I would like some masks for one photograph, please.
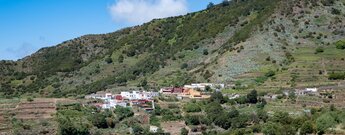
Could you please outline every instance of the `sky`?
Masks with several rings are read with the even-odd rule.
[[[138,25],[156,18],[161,18],[180,15],[205,9],[209,2],[219,3],[223,0],[0,0],[0,60],[15,60],[20,59],[33,53],[43,47],[53,46],[68,40],[88,34],[102,34],[116,31],[122,28]]]

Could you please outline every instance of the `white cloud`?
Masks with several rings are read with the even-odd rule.
[[[117,0],[114,4],[109,7],[109,10],[112,17],[116,22],[128,23],[133,24],[141,24],[149,21],[156,18],[161,18],[180,15],[186,14],[188,11],[187,3],[186,0]]]
[[[6,52],[11,55],[11,58],[9,59],[14,59],[14,60],[22,58],[29,55],[33,53],[38,49],[37,47],[32,45],[32,44],[25,42],[16,48],[8,48],[7,47]]]

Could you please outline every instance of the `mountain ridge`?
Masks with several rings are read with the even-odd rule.
[[[329,57],[340,60],[342,50],[335,50],[332,46],[333,42],[343,39],[345,35],[332,33],[338,29],[332,28],[327,31],[327,24],[322,21],[332,22],[333,27],[344,27],[340,18],[344,18],[344,11],[338,10],[345,6],[343,0],[326,1],[322,0],[317,1],[253,0],[247,0],[220,4],[205,10],[181,16],[157,19],[139,26],[136,26],[105,34],[92,34],[66,41],[56,46],[43,48],[32,55],[17,61],[4,61],[0,63],[1,72],[0,91],[3,95],[18,96],[32,93],[38,96],[51,96],[56,97],[81,95],[121,86],[144,86],[143,82],[150,82],[148,87],[155,88],[162,86],[180,85],[191,82],[207,82],[242,83],[239,87],[249,89],[254,88],[265,89],[275,85],[280,86],[272,88],[276,90],[280,87],[292,87],[304,84],[294,84],[292,75],[293,65],[300,60],[299,48],[305,48],[308,53],[316,46],[323,46],[327,50],[334,51],[334,55],[322,56],[328,52],[314,56],[310,54],[312,58],[319,57],[323,59]],[[263,77],[268,71],[276,71],[276,79]],[[327,79],[328,74],[323,74],[318,81]],[[316,29],[317,24],[324,28]],[[323,70],[333,72],[332,68]],[[291,84],[282,84],[283,80]],[[318,75],[313,71],[312,75]],[[298,70],[304,69],[294,67]],[[341,69],[342,65],[336,69]]]

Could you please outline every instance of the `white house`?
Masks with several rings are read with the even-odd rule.
[[[150,132],[153,133],[157,133],[158,131],[158,127],[156,126],[150,126]]]
[[[306,88],[306,90],[305,91],[314,93],[319,91],[318,90],[317,88]]]
[[[121,92],[121,96],[127,99],[132,100],[148,99],[152,99],[154,97],[159,96],[159,93],[157,92],[150,92],[142,91],[144,92],[137,91],[133,91],[131,92]]]
[[[193,83],[190,85],[184,85],[184,88],[191,89],[196,89],[205,90],[207,86],[208,86],[213,89],[222,89],[226,86],[224,84],[220,84],[206,83]]]

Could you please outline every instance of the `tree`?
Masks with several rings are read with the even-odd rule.
[[[207,104],[205,108],[206,108],[205,111],[208,118],[212,121],[214,121],[218,116],[219,118],[219,114],[223,114],[223,109],[219,102],[214,102]]]
[[[88,135],[89,133],[88,128],[82,123],[80,123],[74,124],[69,117],[64,117],[64,116],[60,114],[59,113],[57,117],[58,119],[59,127],[58,125],[59,134],[64,135]]]
[[[145,78],[141,80],[138,86],[141,87],[145,88],[146,90],[148,86],[148,84],[147,79]]]
[[[217,102],[221,104],[225,103],[225,100],[221,92],[214,92],[211,94],[210,101],[213,102]]]
[[[275,113],[272,118],[272,121],[278,123],[285,124],[283,125],[290,124],[292,121],[292,119],[290,118],[288,113],[286,112],[275,112]]]
[[[330,111],[336,111],[336,108],[334,104],[333,103],[330,107]]]
[[[264,124],[264,125],[262,129],[262,132],[267,135],[280,135],[281,133],[280,134],[280,129],[281,125],[276,123],[272,123],[271,122]]]
[[[111,57],[107,57],[105,60],[108,64],[112,63],[113,61]]]
[[[200,116],[194,115],[187,115],[185,118],[185,123],[188,125],[199,125],[200,123]]]
[[[118,58],[118,62],[121,63],[123,63],[124,59],[124,56],[122,55],[121,54]]]
[[[239,111],[234,108],[231,110],[230,111],[228,114],[229,119],[230,118],[234,118],[239,116]]]
[[[316,126],[317,130],[319,133],[323,133],[329,128],[333,127],[336,123],[335,119],[328,113],[326,113],[320,116],[320,117],[316,119]]]
[[[128,117],[132,117],[134,114],[134,112],[129,108],[125,107],[117,106],[115,110],[114,111],[115,113],[118,117],[120,121]]]
[[[313,122],[307,121],[306,122],[305,121],[301,127],[300,134],[304,135],[309,134],[310,134],[314,133],[314,129],[312,123]]]
[[[289,99],[294,100],[296,99],[296,96],[295,92],[291,91],[291,93],[290,91],[288,95]]]
[[[201,112],[201,107],[198,105],[194,103],[188,103],[184,108],[185,111],[188,112]]]
[[[188,135],[189,133],[189,132],[186,128],[182,128],[180,132],[181,132],[181,135]]]
[[[93,125],[97,127],[98,128],[108,128],[108,126],[106,118],[104,115],[98,113],[96,114],[91,116],[90,119]]]
[[[205,89],[205,91],[209,92],[212,91],[211,87],[210,86],[206,86]]]
[[[229,6],[230,5],[230,1],[228,0],[223,0],[222,5],[223,6]]]
[[[258,102],[257,95],[257,91],[256,90],[252,90],[248,95],[247,93],[247,98],[249,103],[256,104]]]
[[[213,7],[214,7],[214,3],[213,2],[209,2],[208,6],[207,4],[207,9],[209,9]]]
[[[136,124],[132,126],[133,134],[136,135],[142,135],[144,132],[144,130],[140,125]]]
[[[229,129],[231,126],[231,119],[225,114],[227,113],[223,113],[221,114],[217,114],[219,115],[215,118],[214,123],[216,125],[223,128],[224,129]]]
[[[235,128],[245,128],[246,126],[247,121],[249,120],[249,116],[244,114],[242,114],[237,117],[235,117],[231,119],[232,127]]]
[[[260,119],[264,122],[266,122],[268,118],[268,116],[267,112],[262,109],[260,109],[257,111],[257,115],[259,119]]]

